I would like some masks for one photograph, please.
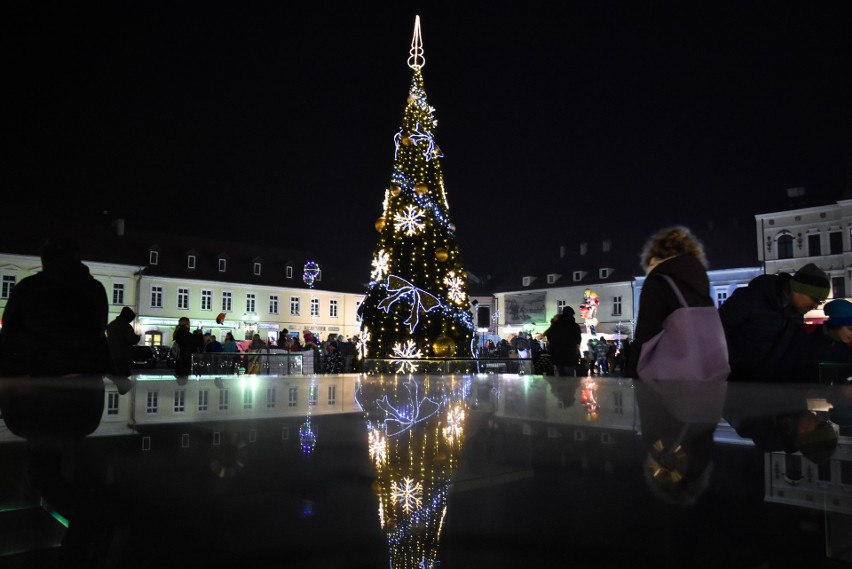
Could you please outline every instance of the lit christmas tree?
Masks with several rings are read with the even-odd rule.
[[[419,19],[417,15],[408,65],[414,71],[401,128],[394,137],[395,146],[393,174],[384,195],[383,212],[374,225],[381,235],[373,255],[370,287],[358,311],[361,321],[360,357],[389,358],[407,362],[405,372],[416,371],[417,367],[411,360],[436,357],[468,357],[472,355],[473,323],[468,304],[466,273],[462,265],[455,237],[455,227],[450,220],[440,160],[442,154],[433,135],[438,122],[434,116],[434,108],[428,104],[423,84],[422,69],[425,63]]]

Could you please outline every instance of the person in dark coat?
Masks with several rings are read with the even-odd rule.
[[[4,375],[56,376],[72,374],[109,373],[112,368],[105,332],[108,318],[108,301],[104,286],[90,274],[88,267],[80,261],[79,247],[75,240],[47,240],[41,251],[42,271],[23,279],[12,289],[3,314],[2,348],[0,352],[0,372]]]
[[[666,318],[676,309],[682,307],[667,281],[657,275],[665,274],[672,278],[689,306],[714,306],[710,293],[709,281],[706,271],[707,264],[702,244],[687,227],[674,226],[660,230],[647,241],[641,253],[641,263],[647,274],[640,296],[635,336],[630,348],[625,377],[648,379],[639,377],[637,367],[643,344],[659,333]]]
[[[176,368],[176,377],[183,377],[189,376],[192,370],[192,358],[193,354],[200,352],[203,345],[203,335],[190,332],[190,320],[186,317],[181,317],[174,334],[173,340],[178,346],[178,356]]]
[[[793,353],[796,369],[791,378],[792,382],[813,383],[832,383],[837,379],[846,379],[852,370],[852,303],[844,299],[835,299],[825,304],[823,311],[829,317],[821,326],[803,327],[793,346]]]
[[[555,315],[551,320],[551,326],[542,334],[547,338],[550,357],[556,375],[562,377],[577,376],[576,366],[579,360],[579,346],[581,342],[581,333],[579,325],[573,319],[575,313],[572,308],[566,306],[561,314]]]
[[[756,276],[746,287],[737,288],[720,308],[720,316],[725,330],[731,368],[730,381],[785,382],[794,381],[796,365],[790,358],[799,351],[795,343],[802,340],[801,333],[804,313],[816,308],[829,296],[830,284],[827,274],[812,263],[807,263],[793,275],[782,273]]]
[[[141,337],[133,329],[132,322],[136,317],[136,313],[129,307],[125,305],[117,317],[109,323],[106,330],[110,355],[112,360],[114,373],[119,376],[125,377],[130,376],[133,358],[132,347],[138,343]]]

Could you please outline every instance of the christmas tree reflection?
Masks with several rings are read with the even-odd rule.
[[[463,440],[468,398],[472,382],[470,378],[446,377],[402,377],[397,376],[365,376],[356,388],[356,398],[367,420],[370,459],[376,467],[377,478],[373,486],[378,498],[379,522],[388,542],[390,565],[392,569],[437,567],[438,545],[447,510],[447,492],[457,467]]]

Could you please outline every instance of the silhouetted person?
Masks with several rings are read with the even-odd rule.
[[[2,354],[0,366],[3,375],[55,376],[84,373],[108,373],[112,368],[105,332],[108,318],[108,301],[104,286],[91,276],[88,267],[81,262],[78,244],[71,240],[49,240],[44,245],[41,253],[42,269],[40,273],[24,278],[12,290],[3,315]]]
[[[135,312],[129,307],[125,306],[117,317],[110,322],[107,327],[107,339],[114,372],[117,376],[128,377],[131,373],[133,357],[132,347],[138,343],[141,337],[133,330],[132,322],[136,317]]]
[[[543,333],[548,341],[548,350],[550,354],[550,358],[557,376],[577,376],[576,369],[579,359],[579,346],[581,342],[581,333],[579,324],[574,321],[574,312],[572,308],[565,307],[562,314],[557,314],[552,318],[550,327]]]
[[[192,355],[202,350],[203,341],[203,337],[190,331],[190,320],[186,317],[181,317],[174,333],[173,341],[178,345],[178,355],[176,367],[176,376],[181,377],[190,375],[192,368]]]
[[[792,276],[786,273],[760,275],[749,282],[748,286],[738,288],[721,306],[719,311],[727,339],[731,372],[729,381],[762,382],[788,382],[795,379],[790,360],[796,342],[802,339],[800,335],[804,314],[818,307],[830,294],[830,282],[825,272],[811,262],[802,267]]]

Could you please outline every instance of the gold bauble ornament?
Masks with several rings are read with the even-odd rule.
[[[440,262],[446,262],[448,258],[448,250],[442,247],[436,249],[435,254],[436,259]]]
[[[443,334],[437,337],[432,346],[433,353],[437,357],[454,357],[456,354],[457,348],[453,339],[446,335]]]
[[[390,193],[395,197],[399,195],[401,191],[401,189],[399,185],[393,184],[390,187]]]
[[[428,192],[428,185],[422,182],[419,182],[415,184],[414,188],[416,193],[420,195],[422,195]]]
[[[386,223],[385,217],[379,217],[375,222],[375,227],[377,231],[381,233],[385,226],[385,221]]]
[[[401,136],[401,141],[404,146],[409,146],[413,143],[412,142],[410,138],[410,133],[406,132]]]

